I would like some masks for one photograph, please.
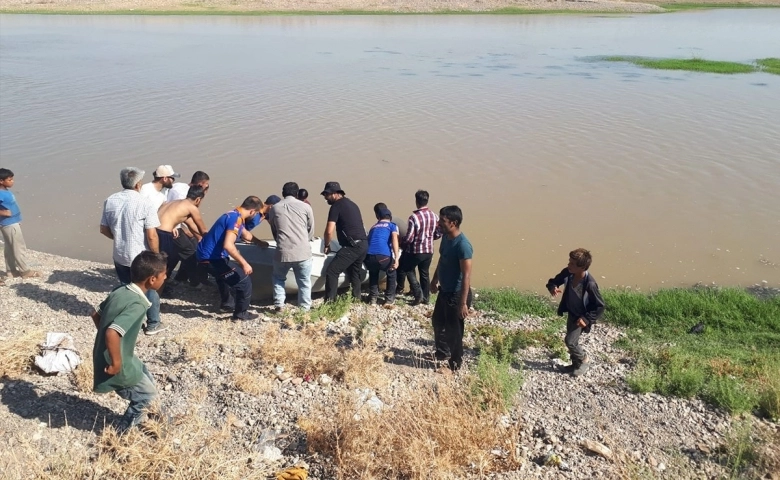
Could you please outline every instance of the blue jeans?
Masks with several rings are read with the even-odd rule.
[[[115,391],[121,398],[131,401],[122,418],[122,424],[119,430],[125,430],[134,426],[139,423],[145,410],[158,395],[154,380],[152,376],[145,365],[143,365],[143,374],[141,379],[136,385]]]
[[[147,321],[146,323],[147,329],[160,323],[160,298],[156,290],[150,289],[146,293],[146,297],[152,305],[147,311]],[[125,266],[114,262],[116,273],[121,283],[126,284],[131,283],[131,270],[129,266]]]
[[[292,267],[298,288],[298,305],[305,310],[309,310],[312,304],[311,295],[312,282],[311,281],[311,273],[313,260],[310,258],[306,260],[298,262],[282,262],[274,261],[272,278],[273,280],[274,302],[275,306],[283,306],[286,298],[285,285],[288,272]]]

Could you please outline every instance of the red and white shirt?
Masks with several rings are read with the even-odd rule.
[[[441,237],[442,235],[438,227],[438,216],[426,207],[415,210],[408,220],[408,229],[403,241],[403,251],[413,254],[434,254],[433,242]]]

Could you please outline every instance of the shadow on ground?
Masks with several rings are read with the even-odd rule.
[[[64,311],[73,316],[87,316],[91,314],[94,308],[91,304],[72,295],[42,288],[39,285],[30,283],[22,283],[11,286],[15,289],[18,295],[25,297],[38,302],[42,302],[49,306],[52,310],[59,311]]]
[[[117,277],[114,269],[104,268],[93,268],[93,269],[78,271],[70,271],[56,270],[52,272],[46,282],[49,284],[64,283],[94,292],[109,292],[120,283]]]
[[[107,425],[120,418],[115,412],[90,400],[58,391],[50,392],[39,395],[32,383],[25,381],[19,381],[2,378],[0,382],[4,385],[0,393],[0,402],[8,407],[11,413],[25,419],[36,419],[47,424],[51,428],[61,428],[67,425],[80,430],[99,433]]]

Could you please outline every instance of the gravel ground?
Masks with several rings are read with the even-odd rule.
[[[636,12],[656,12],[664,10],[656,5],[633,2],[598,0],[370,0],[259,0],[255,1],[241,0],[215,0],[187,2],[178,0],[9,0],[0,0],[0,10],[53,11],[91,12],[132,10],[157,11],[233,11],[237,12],[258,11],[273,11],[284,12],[305,11],[324,12],[350,10],[393,12],[433,12],[445,10],[485,11],[508,7],[516,7],[540,10],[572,10],[595,11]]]
[[[593,370],[579,380],[555,372],[558,359],[546,349],[530,348],[521,352],[525,381],[507,421],[521,425],[517,451],[524,462],[517,472],[500,474],[493,478],[724,478],[728,473],[715,457],[733,427],[730,416],[699,401],[631,394],[624,377],[633,367],[633,361],[611,345],[624,333],[608,325],[599,325],[593,334],[584,336],[584,346],[595,361]],[[281,432],[284,439],[276,442],[283,456],[274,463],[275,467],[305,462],[314,479],[334,478],[330,460],[307,451],[305,437],[297,423],[300,417],[324,405],[333,405],[345,386],[278,375],[270,365],[254,373],[266,380],[268,391],[254,395],[237,390],[231,378],[243,369],[234,360],[253,343],[281,325],[266,306],[256,306],[262,318],[253,322],[232,323],[216,312],[217,292],[180,288],[177,300],[163,300],[162,319],[171,329],[153,337],[140,335],[136,352],[156,377],[162,406],[174,415],[185,411],[197,397],[199,412],[213,425],[232,425],[228,447],[239,455],[256,455],[256,440],[271,429]],[[75,455],[92,449],[104,423],[114,421],[124,410],[127,403],[113,394],[97,395],[78,388],[71,375],[45,376],[31,370],[15,378],[0,378],[0,471],[6,470],[4,478],[32,478],[23,465],[39,463],[55,454]],[[31,252],[33,264],[44,273],[42,279],[10,279],[0,290],[0,342],[7,342],[33,332],[43,340],[46,330],[71,333],[82,356],[89,362],[95,331],[88,314],[116,282],[112,266]],[[361,332],[373,338],[378,349],[388,353],[386,364],[394,386],[387,395],[402,395],[405,388],[440,377],[421,356],[432,349],[428,306],[387,309],[362,305],[353,307],[348,317],[368,319]],[[530,316],[506,322],[477,312],[468,325],[499,324],[507,328],[538,329],[545,321]],[[613,461],[588,453],[581,445],[585,439],[599,442],[613,449]],[[331,322],[327,330],[348,339],[356,334],[354,324],[345,319]],[[568,466],[568,470],[538,465],[539,458],[556,451]],[[764,430],[780,435],[778,425],[756,420]],[[467,350],[466,369],[474,363],[474,350]]]

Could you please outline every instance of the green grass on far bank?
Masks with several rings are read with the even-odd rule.
[[[725,61],[717,61],[698,58],[684,59],[663,59],[629,56],[607,56],[603,60],[613,62],[625,62],[646,68],[666,70],[675,70],[727,74],[763,72],[775,74],[780,74],[780,59],[776,58],[759,59],[753,64]]]
[[[538,9],[519,7],[506,7],[489,10],[465,10],[445,9],[426,12],[416,11],[401,11],[348,9],[331,11],[305,10],[278,11],[270,10],[221,10],[216,7],[183,4],[181,10],[130,9],[120,10],[88,10],[66,9],[0,9],[0,14],[29,14],[52,15],[132,15],[155,16],[299,16],[316,16],[393,15],[415,16],[424,15],[529,15],[552,14],[625,14],[626,12],[610,10],[590,10],[586,11],[569,9]]]
[[[772,4],[760,4],[736,2],[734,3],[697,3],[693,2],[689,3],[684,2],[676,3],[664,3],[648,2],[659,6],[670,12],[694,10],[725,9],[736,9],[759,8],[778,8],[780,5]]]
[[[619,345],[637,358],[637,367],[627,381],[635,392],[654,392],[669,396],[698,397],[732,412],[755,411],[775,419],[780,417],[780,297],[760,299],[741,289],[696,288],[692,289],[668,289],[648,294],[631,291],[603,290],[607,308],[604,321],[626,328],[627,336]],[[510,332],[495,326],[484,326],[473,330],[480,350],[501,360],[510,359],[517,350],[532,345],[547,347],[560,354],[564,352],[560,332],[563,321],[551,318],[543,329],[534,331],[521,330]],[[509,289],[480,290],[475,306],[479,309],[493,311],[504,317],[515,317],[526,314],[548,317],[554,316],[555,305],[544,297]],[[688,333],[698,323],[704,323],[704,332],[699,334]]]

